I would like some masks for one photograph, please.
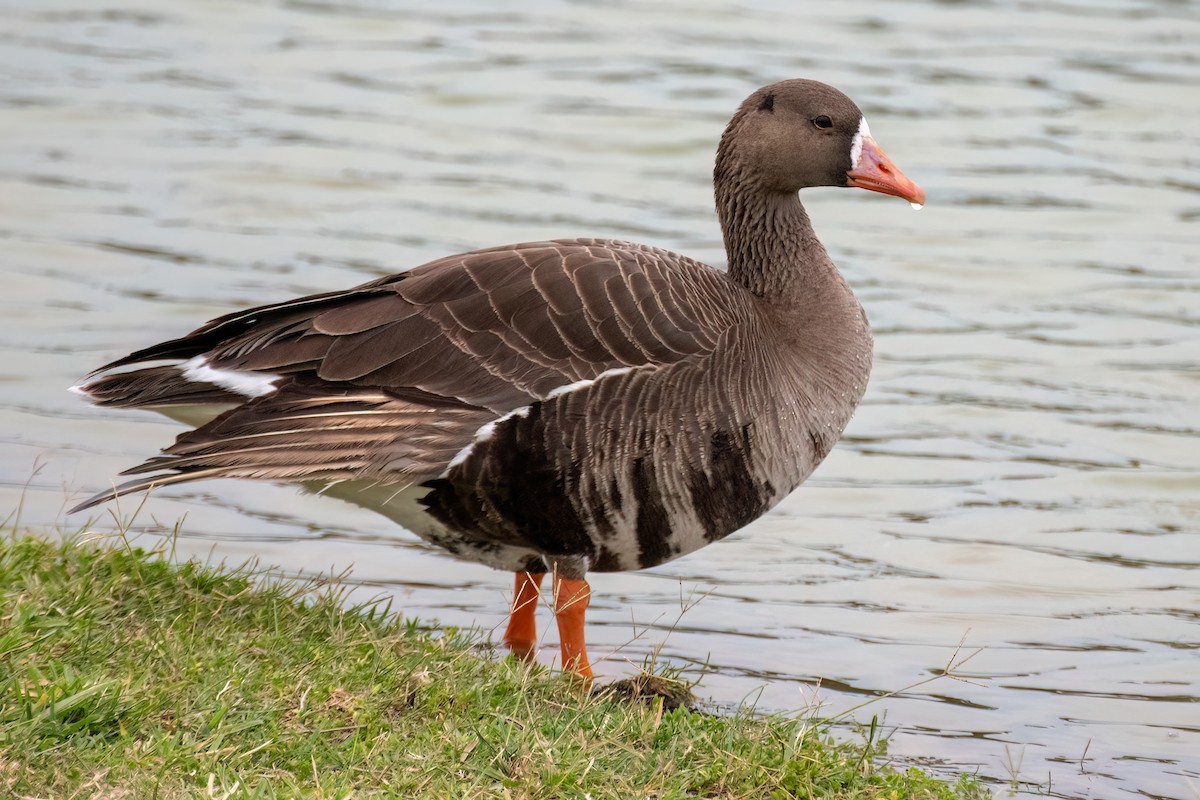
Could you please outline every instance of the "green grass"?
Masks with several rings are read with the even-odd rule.
[[[11,536],[0,538],[0,796],[50,798],[369,798],[568,798],[705,797],[738,798],[942,798],[987,796],[967,777],[952,787],[915,769],[893,770],[881,765],[876,743],[840,744],[807,722],[740,713],[722,717],[589,696],[574,679],[487,656],[475,638],[452,630],[430,631],[371,605],[347,608],[339,591],[271,579],[247,569],[219,571],[193,563],[176,565],[124,545],[110,547]]]

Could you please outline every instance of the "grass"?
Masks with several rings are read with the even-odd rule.
[[[336,588],[274,580],[248,569],[218,570],[193,563],[177,565],[122,543],[108,547],[11,535],[0,538],[0,796],[22,798],[483,798],[683,798],[942,798],[987,796],[973,780],[963,777],[954,787],[915,769],[893,770],[882,762],[877,742],[837,743],[809,722],[741,713],[717,716],[617,700],[610,692],[591,697],[574,678],[485,656],[476,637],[453,630],[433,631],[395,617],[382,605],[346,606]]]

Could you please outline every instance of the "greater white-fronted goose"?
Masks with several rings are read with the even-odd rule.
[[[719,540],[764,514],[800,484],[833,447],[866,389],[873,341],[863,310],[817,238],[796,193],[805,187],[855,186],[922,203],[925,194],[881,153],[857,105],[827,84],[791,79],[761,88],[742,103],[720,139],[714,174],[716,203],[728,257],[727,273],[656,247],[601,238],[523,243],[451,256],[361,286],[231,313],[179,338],[137,351],[96,370],[79,389],[99,405],[154,409],[179,416],[205,412],[208,419],[160,454],[124,473],[137,477],[76,507],[80,511],[126,493],[206,478],[248,478],[296,482],[377,510],[456,556],[516,573],[515,597],[504,642],[526,660],[535,653],[535,603],[545,572],[551,572],[563,665],[590,677],[582,627],[590,593],[586,573],[650,568]]]

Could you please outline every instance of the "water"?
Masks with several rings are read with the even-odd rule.
[[[782,508],[730,540],[650,573],[596,576],[589,638],[602,675],[620,675],[654,649],[675,665],[710,664],[701,691],[727,705],[752,697],[762,709],[838,712],[893,691],[853,716],[886,715],[894,756],[945,770],[967,769],[1027,796],[1193,798],[1200,794],[1200,323],[1200,54],[1200,6],[1184,2],[855,2],[796,10],[797,3],[530,3],[505,11],[485,2],[407,10],[397,3],[7,1],[0,37],[0,501],[35,529],[64,522],[62,509],[169,442],[179,428],[153,415],[91,409],[64,389],[92,367],[236,307],[349,285],[467,248],[553,236],[600,235],[649,241],[722,263],[708,180],[716,139],[733,108],[753,87],[799,75],[831,81],[858,99],[887,154],[929,192],[924,212],[867,192],[812,190],[803,196],[819,232],[862,298],[877,332],[877,364],[865,402],[833,456]],[[219,481],[161,492],[136,520],[140,530],[185,519],[179,552],[238,562],[253,556],[292,572],[352,569],[363,594],[388,593],[404,613],[490,629],[502,623],[510,577],[436,556],[370,513],[270,485]],[[969,681],[938,677],[947,664],[980,650],[958,669]]]

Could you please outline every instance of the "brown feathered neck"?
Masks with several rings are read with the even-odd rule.
[[[720,140],[714,170],[714,187],[717,213],[723,233],[730,278],[764,299],[780,300],[806,291],[813,281],[818,281],[832,270],[833,266],[825,249],[816,236],[806,211],[795,192],[780,192],[762,187],[737,145],[738,136],[742,134],[742,122],[750,109],[744,106],[730,122]]]

